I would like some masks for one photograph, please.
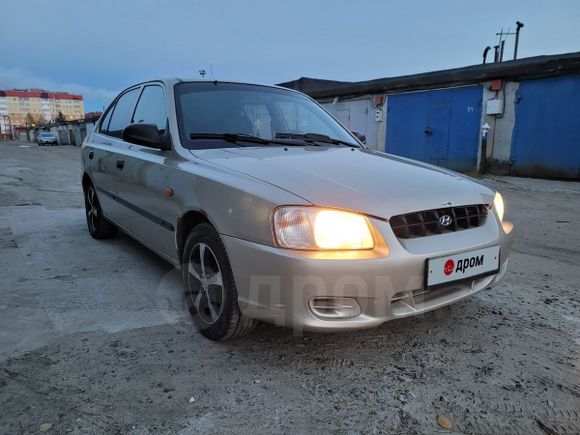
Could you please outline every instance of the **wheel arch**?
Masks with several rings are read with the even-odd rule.
[[[219,233],[219,231],[217,227],[203,210],[188,210],[178,219],[175,232],[178,261],[181,263],[182,256],[185,243],[189,234],[194,227],[202,223],[208,223]]]
[[[83,189],[84,191],[86,188],[89,184],[93,184],[91,179],[87,172],[84,172],[82,176],[82,181],[81,181]]]

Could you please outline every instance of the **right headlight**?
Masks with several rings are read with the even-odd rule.
[[[371,228],[371,224],[366,216],[356,213],[333,209],[305,206],[284,206],[275,210],[273,218],[274,232],[277,245],[284,248],[314,250],[364,250],[373,249],[375,245]]]
[[[504,203],[502,195],[498,192],[497,191],[493,202],[495,210],[498,216],[500,221],[503,221],[505,208],[504,210]]]

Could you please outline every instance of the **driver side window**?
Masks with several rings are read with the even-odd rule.
[[[164,91],[160,86],[154,85],[150,85],[144,87],[136,107],[132,123],[144,123],[156,125],[159,131],[163,133],[165,129],[167,121],[167,117],[165,105]]]

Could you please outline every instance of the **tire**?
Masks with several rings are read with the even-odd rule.
[[[96,239],[107,239],[112,237],[116,234],[117,228],[104,217],[100,204],[97,197],[95,189],[92,183],[88,182],[84,187],[85,207],[85,213],[87,221],[87,226],[92,237]]]
[[[241,312],[239,307],[237,290],[227,253],[219,235],[209,223],[203,223],[196,226],[190,233],[185,244],[182,260],[182,276],[185,289],[185,296],[190,313],[198,330],[208,339],[224,341],[242,336],[252,331],[257,324],[256,320],[245,317]]]

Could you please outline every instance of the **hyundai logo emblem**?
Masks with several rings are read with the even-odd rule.
[[[450,225],[452,222],[452,217],[448,215],[444,215],[439,218],[439,219],[440,224],[445,227]]]

